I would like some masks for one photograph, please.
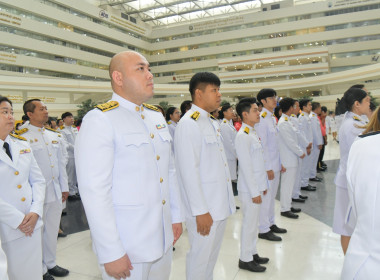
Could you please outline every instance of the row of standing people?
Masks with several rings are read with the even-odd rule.
[[[36,279],[53,280],[55,276],[61,277],[69,275],[69,270],[56,265],[56,255],[57,239],[63,205],[72,190],[71,186],[76,185],[74,159],[74,144],[76,132],[72,127],[73,115],[65,112],[62,116],[66,125],[61,127],[59,132],[45,127],[48,117],[48,109],[40,99],[32,99],[25,102],[23,106],[24,113],[28,118],[28,122],[15,134],[11,134],[11,124],[16,123],[13,117],[12,102],[3,96],[0,101],[4,125],[1,126],[3,148],[1,158],[1,174],[4,179],[0,200],[0,205],[4,208],[0,230],[2,245],[8,260],[8,271],[9,279]]]

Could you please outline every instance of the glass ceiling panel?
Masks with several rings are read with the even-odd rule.
[[[202,18],[211,17],[226,14],[238,13],[244,11],[261,9],[261,6],[267,4],[280,3],[284,1],[276,0],[196,0],[192,1],[176,0],[103,0],[102,3],[104,3],[122,11],[122,12],[139,19],[152,25],[167,25],[178,22],[193,21]],[[294,4],[297,5],[297,2],[301,3],[310,2],[306,0],[294,0]],[[312,2],[325,1],[326,0],[313,0]]]

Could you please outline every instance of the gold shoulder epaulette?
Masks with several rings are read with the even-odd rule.
[[[244,132],[247,134],[249,134],[249,130],[250,131],[248,127],[245,127]]]
[[[304,116],[304,113],[301,113],[301,116]]]
[[[211,114],[210,113],[210,118],[216,120],[216,118]]]
[[[195,111],[190,117],[196,121],[197,119],[198,121],[198,119],[200,115],[201,114],[197,111]]]
[[[227,123],[227,121],[225,120],[222,122]]]
[[[173,123],[170,121],[167,122],[169,125]]]
[[[109,102],[102,104],[96,105],[95,108],[97,108],[101,110],[103,112],[105,112],[113,109],[118,107],[119,105],[120,104],[116,101],[109,101]]]
[[[141,104],[146,108],[152,110],[156,111],[157,112],[161,112],[157,107],[146,103]]]
[[[27,141],[27,139],[18,135],[10,133],[12,134],[9,135],[20,140]]]
[[[267,114],[267,112],[265,111],[260,115],[264,118],[265,118]]]
[[[283,120],[288,121],[288,118],[286,117],[283,118],[285,119]]]
[[[296,117],[296,115],[295,114],[291,114],[292,117]]]
[[[361,121],[361,119],[356,116],[353,116],[353,119],[356,121]]]
[[[16,130],[15,133],[15,134],[20,135],[21,135],[27,132],[28,130],[28,128],[24,128],[20,130]]]
[[[45,127],[45,129],[56,133],[61,133],[56,130],[51,128]]]
[[[61,127],[60,125],[60,129],[63,130],[65,126],[63,124]]]

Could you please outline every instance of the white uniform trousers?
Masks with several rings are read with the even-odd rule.
[[[173,249],[171,246],[164,255],[160,258],[152,262],[140,263],[132,263],[133,269],[131,272],[131,276],[125,279],[132,280],[169,280],[171,269]],[[103,264],[101,263],[100,268],[102,275],[103,280],[115,280],[115,278],[109,276],[106,272]]]
[[[75,167],[75,158],[69,158],[66,167],[67,174],[68,176],[69,194],[70,195],[74,195],[78,193],[77,180],[76,172]]]
[[[252,199],[249,193],[245,193],[239,192],[238,196],[242,204],[242,209],[243,217],[241,231],[241,237],[240,260],[245,262],[249,262],[253,260],[253,255],[257,254],[257,250],[256,246],[258,235],[258,226],[259,220],[260,204],[256,204],[252,202]]]
[[[299,159],[298,162],[297,172],[296,174],[295,185],[294,183],[292,198],[297,199],[298,199],[301,194],[301,172],[303,163],[303,159]]]
[[[187,255],[186,262],[186,280],[213,280],[213,271],[216,263],[223,238],[227,221],[227,219],[220,221],[214,221],[208,236],[202,236],[197,231],[196,219],[195,218],[186,218],[186,225],[188,232],[190,246],[190,250]]]
[[[42,265],[44,275],[47,271],[47,270],[52,268],[56,266],[56,256],[57,240],[62,210],[62,204],[61,200],[57,199],[58,200],[48,203],[44,204],[43,220],[42,245],[43,258]]]
[[[293,188],[296,178],[297,171],[297,167],[286,167],[286,172],[282,173],[281,178],[280,202],[281,206],[281,212],[283,212],[290,211],[291,207],[292,197]]]
[[[310,173],[310,172],[312,165],[312,155],[310,152],[310,156],[306,154],[304,158],[302,159],[301,172],[301,187],[305,187],[309,185]]]
[[[0,279],[3,280],[8,280],[7,267],[7,263],[6,256],[4,252],[0,246]]]
[[[33,280],[38,280],[42,279],[42,265],[41,267],[42,259],[41,232],[41,228],[39,228],[34,230],[34,232],[31,237],[27,236],[8,242],[2,244],[3,249],[7,257],[8,265],[8,275],[10,280],[24,280],[28,279]]]
[[[271,226],[275,224],[275,198],[277,194],[278,189],[280,180],[280,171],[276,172],[274,172],[274,178],[273,180],[269,180],[269,187],[267,191],[267,194],[262,196],[262,203],[260,208],[259,221],[259,231],[260,233],[264,233],[269,232]]]
[[[318,160],[320,152],[321,151],[317,148],[319,147],[313,147],[313,148],[310,155],[311,156],[310,171],[309,178],[315,178],[317,174],[317,168]]]

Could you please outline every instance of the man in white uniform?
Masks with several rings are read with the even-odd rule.
[[[312,145],[306,138],[304,133],[302,133],[299,119],[297,117],[297,113],[298,115],[300,109],[299,104],[299,103],[296,99],[293,108],[293,112],[290,116],[290,120],[296,130],[297,136],[300,146],[304,151],[306,154],[310,154]],[[297,173],[295,183],[293,189],[292,200],[293,202],[297,202],[304,203],[305,201],[308,197],[306,196],[301,195],[301,174],[302,166],[304,158],[299,161],[299,165],[297,169]]]
[[[278,123],[279,133],[280,136],[279,147],[281,161],[286,170],[281,177],[281,193],[280,197],[281,207],[281,216],[295,219],[299,216],[293,213],[301,212],[301,209],[291,207],[291,201],[293,189],[300,160],[305,157],[305,154],[301,148],[299,142],[297,135],[297,131],[290,119],[291,112],[293,114],[294,99],[286,97],[280,101],[280,107],[282,111],[282,115]]]
[[[313,134],[310,117],[309,117],[312,107],[310,99],[300,99],[300,106],[301,112],[298,118],[300,125],[300,130],[301,132],[309,143],[309,145],[311,148],[310,153],[306,153],[306,157],[302,159],[301,170],[301,190],[308,191],[315,191],[316,189],[315,187],[309,184],[311,165],[312,167],[312,160],[311,151],[313,148],[312,144],[313,142]]]
[[[280,172],[284,172],[285,170],[281,164],[279,149],[279,140],[278,129],[275,117],[274,117],[273,112],[277,105],[276,91],[272,89],[261,89],[257,96],[257,99],[263,106],[260,123],[256,125],[256,129],[264,150],[264,156],[267,174],[269,182],[268,194],[262,198],[262,203],[260,211],[259,232],[259,238],[265,239],[271,241],[280,241],[283,239],[273,233],[287,233],[286,229],[280,228],[275,224],[275,214],[274,210],[275,206],[275,198],[278,190],[280,179]]]
[[[310,173],[309,177],[310,181],[316,182],[320,182],[323,180],[316,176],[317,174],[317,170],[318,158],[324,142],[323,139],[320,123],[318,116],[321,112],[321,107],[320,103],[316,102],[312,102],[312,111],[310,114],[311,125],[313,134],[313,148],[311,154],[311,166]]]
[[[29,144],[25,138],[16,135],[10,134],[14,127],[14,121],[12,105],[11,101],[5,97],[0,97],[0,176],[1,180],[0,189],[0,236],[3,249],[7,257],[9,278],[13,280],[38,279],[42,279],[42,257],[41,234],[43,207],[46,187],[45,180],[35,160]]]
[[[215,74],[207,72],[196,73],[191,79],[189,88],[192,98],[193,104],[191,108],[181,119],[176,128],[175,141],[176,166],[185,208],[186,222],[190,245],[190,249],[186,261],[186,280],[212,280],[214,267],[216,263],[228,217],[236,210],[232,191],[231,180],[228,164],[220,134],[214,126],[210,117],[210,113],[220,106],[221,96],[219,91],[220,81]]]
[[[43,255],[43,280],[54,280],[53,276],[63,277],[69,274],[68,270],[56,265],[56,255],[57,239],[62,209],[62,203],[67,199],[68,193],[68,185],[64,153],[65,146],[61,143],[63,142],[61,134],[53,130],[47,129],[44,126],[48,119],[48,110],[44,103],[37,99],[32,99],[25,102],[23,108],[24,112],[29,118],[30,122],[19,134],[26,138],[30,144],[35,158],[41,170],[46,182],[46,188],[43,217],[44,226],[42,235]]]
[[[66,112],[62,114],[62,119],[65,125],[60,127],[60,132],[61,132],[66,144],[68,157],[67,161],[66,169],[68,178],[69,190],[69,195],[68,200],[79,200],[80,198],[78,191],[77,181],[77,177],[75,167],[74,147],[76,139],[78,132],[77,128],[73,126],[74,122],[74,117],[70,112]]]
[[[263,258],[258,255],[256,246],[258,235],[258,229],[260,205],[262,201],[262,196],[265,196],[269,185],[266,172],[262,146],[260,141],[254,128],[255,124],[260,121],[260,113],[255,98],[245,98],[240,100],[237,105],[236,109],[243,122],[235,140],[236,150],[239,161],[239,179],[238,183],[239,197],[242,204],[243,216],[241,235],[240,257],[239,262],[239,268],[255,272],[264,272],[267,268],[260,265],[268,262],[269,258]]]
[[[89,224],[94,247],[102,273],[103,279],[119,279],[129,277],[134,280],[168,280],[171,269],[173,243],[178,239],[182,232],[182,219],[180,198],[171,146],[172,139],[162,114],[156,107],[143,103],[154,95],[152,74],[147,60],[137,52],[127,51],[115,55],[111,60],[109,68],[111,83],[114,92],[110,101],[89,112],[84,118],[76,141],[75,154],[80,193]]]
[[[229,103],[222,106],[222,108],[219,113],[219,119],[221,119],[220,128],[220,132],[222,136],[222,140],[226,155],[230,172],[234,193],[235,195],[237,185],[236,180],[237,182],[237,157],[235,149],[235,139],[237,132],[234,126],[232,120],[235,115],[232,107]]]

